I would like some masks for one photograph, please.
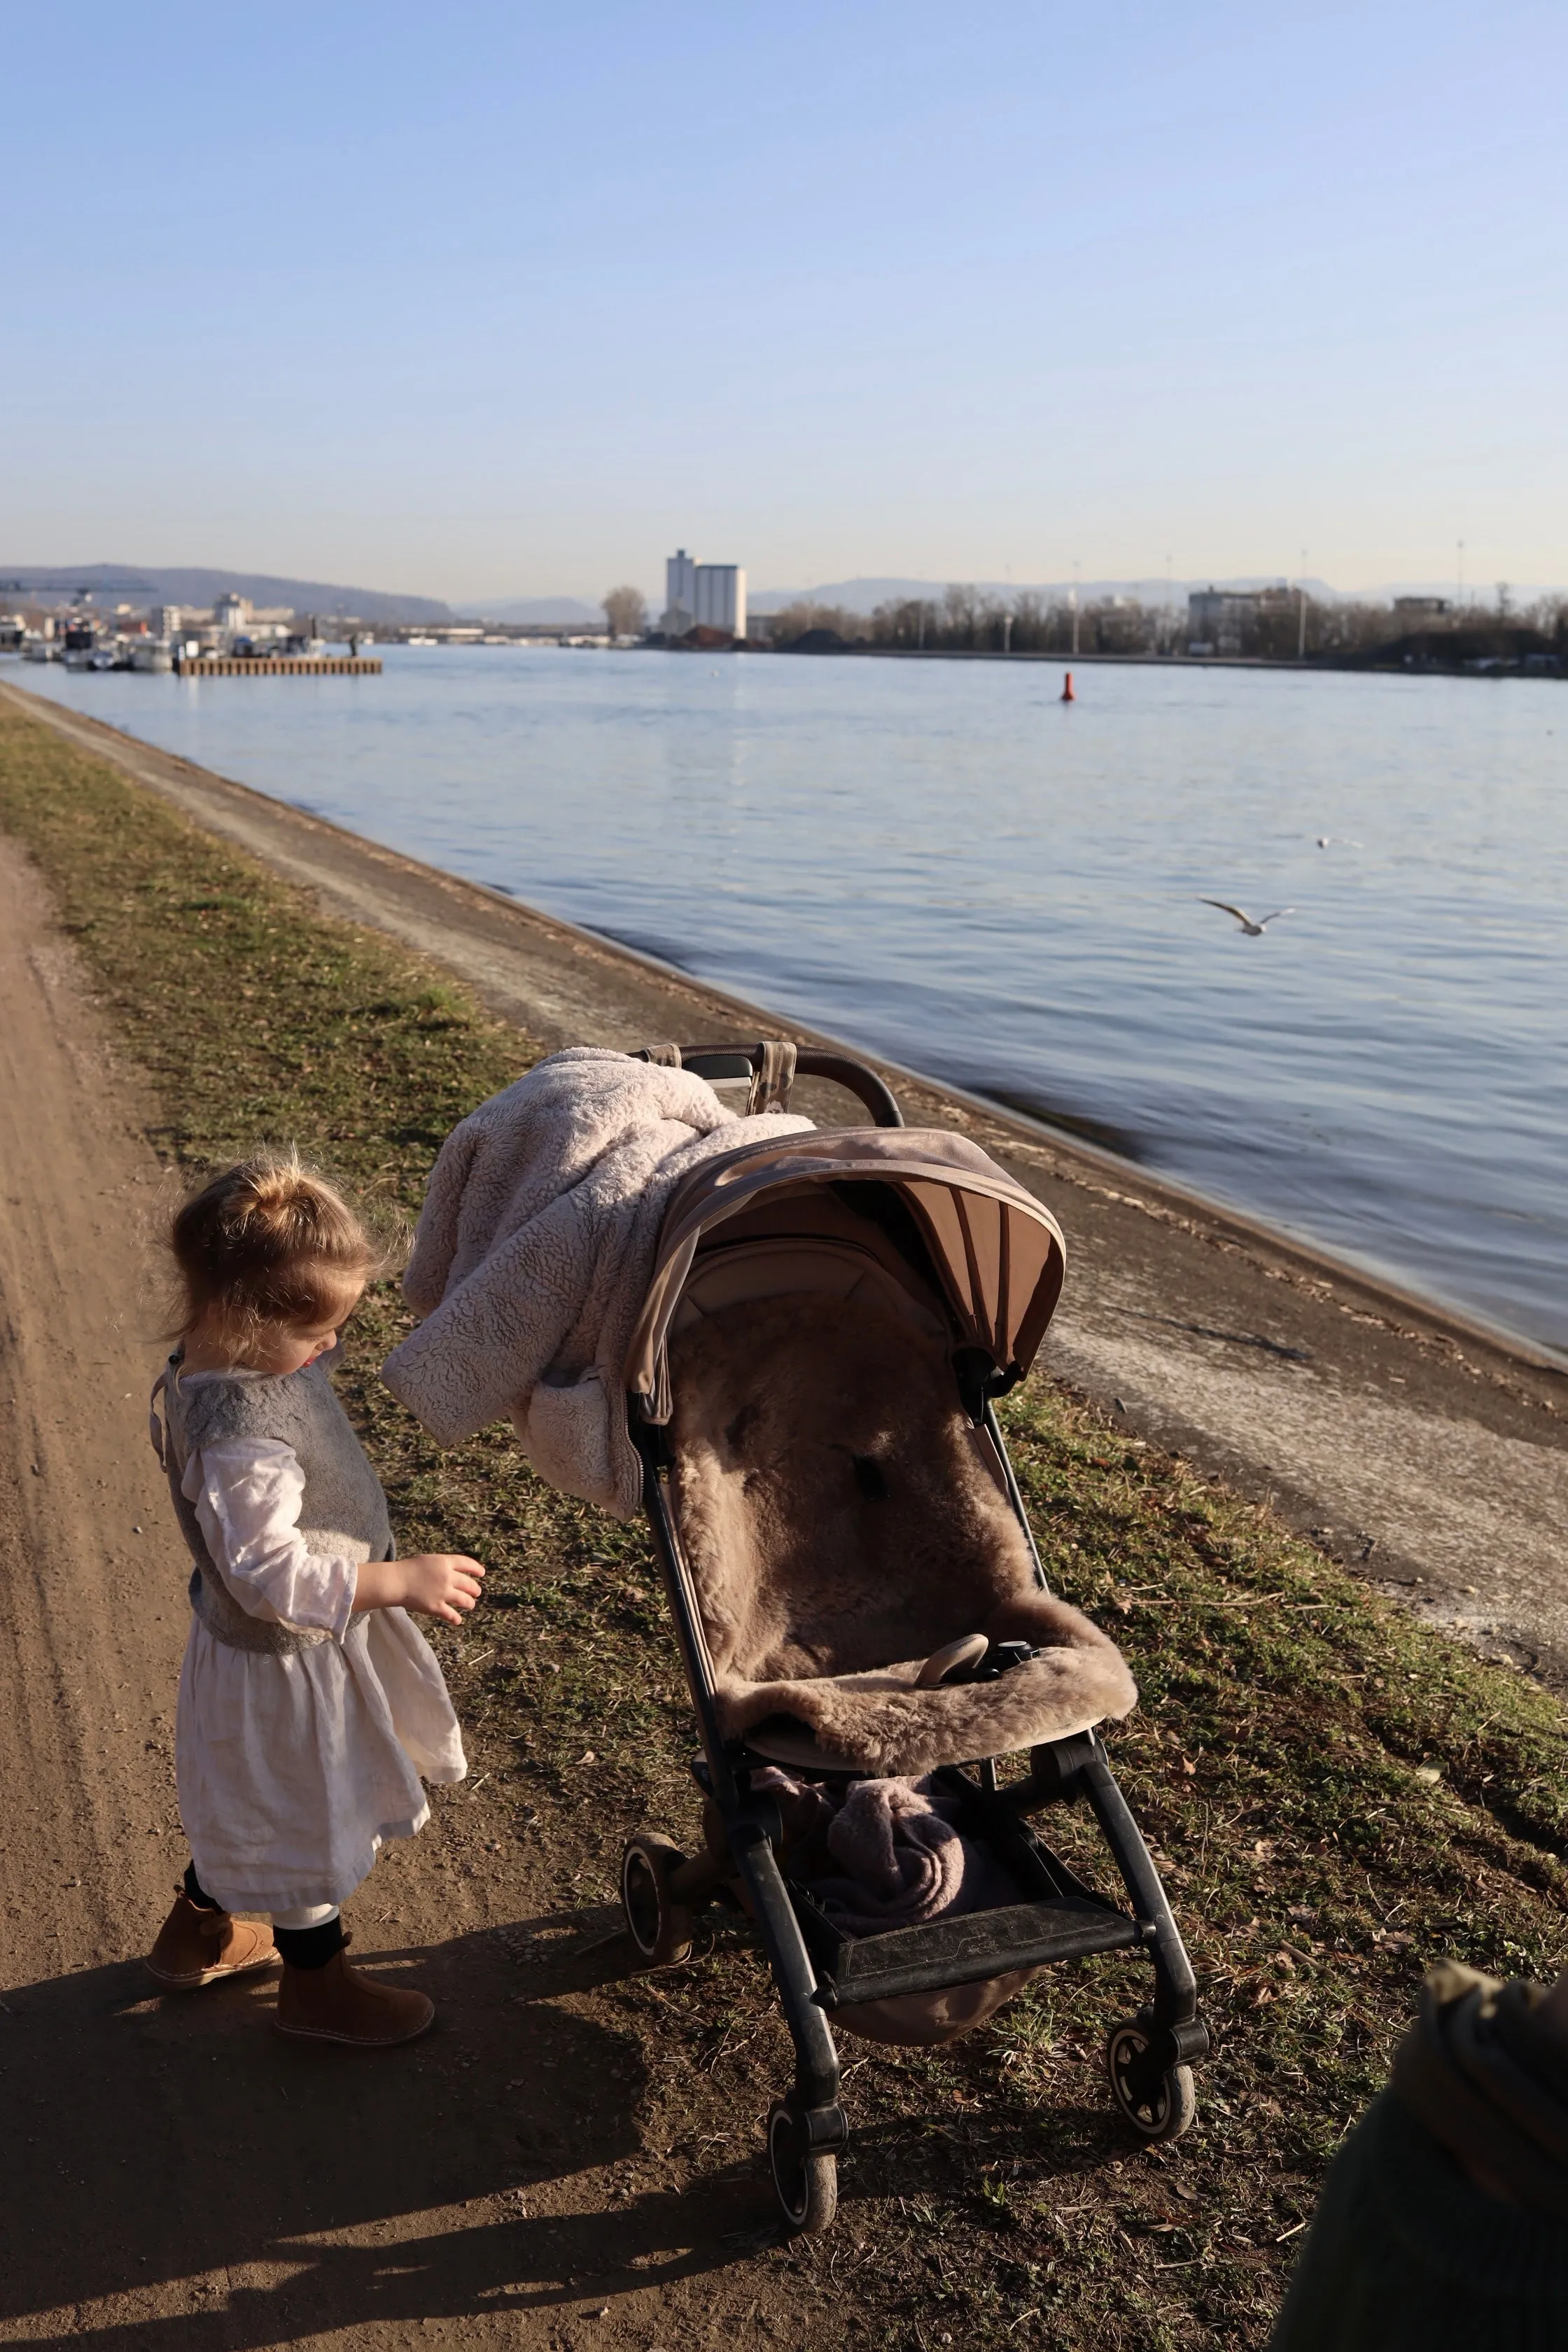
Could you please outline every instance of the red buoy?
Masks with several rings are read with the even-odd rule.
[[[1072,673],[1069,671],[1065,674],[1064,683],[1060,699],[1063,703],[1070,703],[1076,700]]]

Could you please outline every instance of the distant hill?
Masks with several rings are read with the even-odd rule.
[[[52,597],[86,591],[102,602],[164,603],[209,607],[219,594],[235,593],[261,606],[289,606],[299,613],[356,618],[369,623],[443,622],[456,617],[444,601],[324,583],[234,571],[184,567],[153,567],[98,563],[77,567],[0,566],[0,597],[33,594]]]
[[[570,596],[502,598],[461,604],[454,609],[461,617],[510,623],[574,624],[604,627],[604,607]]]

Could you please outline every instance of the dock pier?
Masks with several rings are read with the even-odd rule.
[[[364,656],[319,657],[300,656],[267,656],[247,657],[224,656],[205,657],[176,657],[174,667],[181,677],[293,676],[320,677],[331,676],[380,675],[384,665],[379,657]]]

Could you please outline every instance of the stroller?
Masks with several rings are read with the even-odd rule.
[[[1042,1966],[1112,1949],[1145,1950],[1153,1970],[1152,2000],[1110,2030],[1105,2056],[1114,2105],[1142,2140],[1173,2139],[1194,2119],[1193,2065],[1209,2048],[1192,1970],[1160,1879],[1095,1727],[1137,1696],[1113,1644],[1050,1593],[994,1408],[1032,1364],[1060,1291],[1065,1262],[1061,1234],[1045,1207],[959,1133],[905,1130],[896,1099],[874,1072],[841,1055],[772,1045],[647,1051],[716,1084],[748,1083],[752,1109],[786,1099],[793,1075],[832,1080],[856,1095],[876,1124],[750,1144],[694,1169],[671,1196],[627,1366],[631,1428],[700,1736],[705,1850],[689,1857],[653,1830],[632,1836],[622,1856],[625,1925],[645,1966],[686,1958],[699,1906],[719,1901],[748,1915],[765,1954],[795,2051],[795,2084],[770,2108],[766,2143],[777,2200],[792,2232],[825,2230],[837,2210],[837,2156],[847,2140],[833,2025],[881,2040],[933,2042],[980,2021]],[[781,1773],[840,1801],[858,1780],[928,1775],[961,1831],[1000,1865],[1017,1899],[878,1933],[848,1935],[793,1867],[777,1792]],[[1079,1801],[1089,1807],[1122,1880],[1125,1908],[1087,1885],[1038,1836],[1029,1817]],[[1024,1750],[1027,1772],[1004,1780],[997,1759]]]

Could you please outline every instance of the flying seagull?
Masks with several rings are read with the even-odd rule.
[[[1295,910],[1289,908],[1277,910],[1259,919],[1254,919],[1239,908],[1232,904],[1204,898],[1199,902],[1212,906],[1233,916],[1247,937],[1258,937],[1263,935],[1268,924]]]

